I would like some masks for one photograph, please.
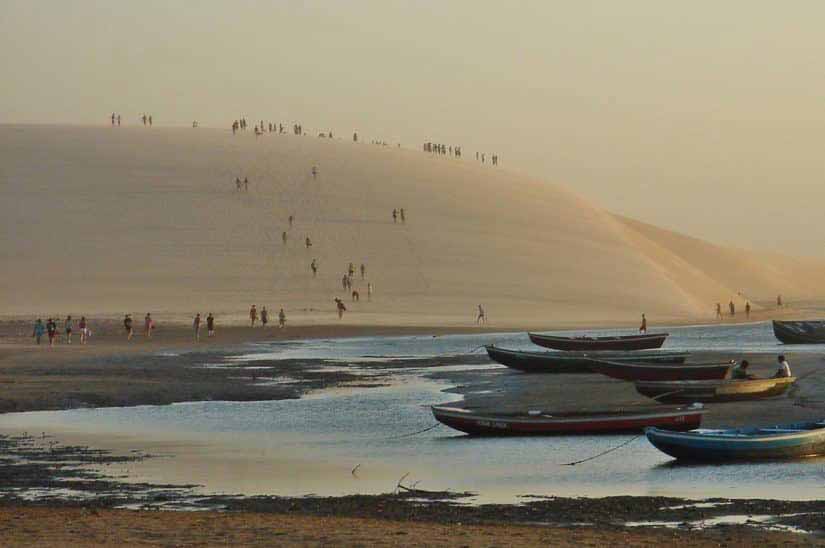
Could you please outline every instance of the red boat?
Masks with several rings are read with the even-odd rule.
[[[689,407],[676,407],[658,406],[654,408],[597,412],[553,413],[538,411],[529,411],[525,413],[477,413],[466,409],[443,406],[433,406],[432,411],[436,420],[454,429],[473,435],[489,436],[599,434],[629,432],[641,432],[645,427],[654,426],[669,430],[686,431],[698,428],[701,424],[702,416],[706,411],[701,404],[695,404]]]
[[[700,380],[721,379],[725,378],[733,362],[673,365],[665,365],[618,362],[591,360],[587,366],[590,370],[610,377],[628,381],[663,381],[686,380]]]
[[[624,336],[596,337],[566,337],[528,333],[529,338],[535,344],[547,348],[565,351],[604,351],[608,350],[621,351],[656,349],[660,348],[669,334],[665,333]]]

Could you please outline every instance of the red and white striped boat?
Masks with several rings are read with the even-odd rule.
[[[600,434],[626,432],[642,432],[645,427],[653,426],[669,430],[686,431],[698,428],[706,409],[700,404],[695,404],[688,407],[659,406],[647,408],[598,412],[572,412],[554,413],[539,411],[529,411],[525,413],[477,413],[466,409],[444,406],[433,406],[432,411],[435,418],[440,422],[454,429],[473,435],[495,436],[522,435]]]

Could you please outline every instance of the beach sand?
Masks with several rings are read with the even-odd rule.
[[[141,512],[105,509],[0,507],[0,538],[4,546],[212,546],[233,544],[243,546],[454,546],[482,547],[499,546],[557,546],[564,547],[599,546],[656,547],[668,544],[688,547],[747,546],[821,546],[823,541],[815,537],[740,528],[693,532],[659,529],[630,530],[583,527],[558,528],[512,525],[465,525],[334,517],[323,517],[280,514],[197,512]]]
[[[316,138],[267,134],[262,137],[204,128],[130,128],[4,125],[0,127],[0,162],[4,184],[0,185],[0,254],[5,268],[0,283],[0,316],[15,317],[82,315],[116,317],[130,311],[139,323],[144,312],[185,323],[197,312],[218,314],[224,323],[243,320],[250,304],[267,305],[273,316],[282,305],[290,318],[303,324],[335,321],[332,298],[342,296],[350,309],[344,320],[351,324],[455,326],[472,324],[480,302],[498,327],[559,324],[587,325],[636,322],[643,311],[652,322],[713,317],[715,302],[754,300],[754,309],[770,305],[780,292],[789,300],[821,298],[825,263],[721,247],[614,215],[574,194],[570,189],[511,171],[411,150]],[[348,263],[366,264],[366,277],[354,276],[361,303],[352,303],[340,284]],[[251,179],[249,192],[235,191],[235,176]],[[393,208],[405,208],[407,223],[391,221]],[[317,258],[320,273],[313,279],[308,265]],[[367,302],[367,282],[376,288],[372,302]],[[304,248],[305,237],[312,238],[312,249]],[[318,166],[318,178],[311,177],[311,166]],[[289,232],[286,246],[281,242],[282,231]]]

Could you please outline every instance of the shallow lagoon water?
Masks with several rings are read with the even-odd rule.
[[[479,492],[478,501],[517,502],[519,495],[560,496],[647,495],[698,498],[718,497],[747,498],[819,499],[825,496],[825,459],[770,463],[680,466],[650,445],[643,437],[604,457],[575,466],[564,465],[621,444],[633,436],[595,436],[519,438],[470,438],[442,426],[414,436],[400,437],[435,424],[428,406],[458,398],[442,391],[451,385],[427,377],[434,369],[393,370],[391,386],[339,388],[312,393],[299,400],[256,402],[221,402],[9,414],[0,418],[0,425],[8,429],[51,432],[68,441],[80,439],[101,448],[139,449],[166,456],[130,465],[124,472],[134,481],[202,484],[203,493],[272,494],[282,495],[376,493],[392,491],[400,478],[423,489]],[[333,359],[355,362],[380,356],[420,357],[462,353],[492,339],[502,345],[527,348],[529,344],[523,334],[441,336],[437,337],[385,337],[259,345],[238,360],[252,366],[255,361],[284,358]],[[674,328],[667,348],[682,350],[716,349],[777,351],[768,324],[746,326]],[[458,365],[459,369],[484,369],[492,366]],[[793,347],[794,351],[821,351],[815,348]]]

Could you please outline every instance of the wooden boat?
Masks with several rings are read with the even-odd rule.
[[[591,359],[588,366],[592,371],[615,378],[630,381],[662,381],[724,379],[733,362],[672,365],[630,363],[624,362],[614,362]]]
[[[776,338],[785,344],[825,344],[825,321],[783,321],[773,320],[773,330]]]
[[[781,395],[797,380],[794,376],[782,378],[755,379],[693,380],[667,381],[640,381],[635,383],[636,390],[641,394],[655,399],[663,403],[722,402],[761,399]]]
[[[566,337],[528,333],[529,338],[535,344],[547,348],[564,351],[629,351],[636,350],[657,349],[661,347],[668,336],[667,333],[637,335],[627,336],[593,337]]]
[[[678,352],[665,352],[619,353],[615,352],[603,353],[551,352],[536,352],[509,350],[486,344],[485,348],[490,358],[496,362],[517,370],[534,373],[567,373],[571,374],[592,373],[587,366],[591,357],[611,361],[632,361],[642,363],[661,363],[678,364],[683,363],[689,354]]]
[[[825,420],[816,422],[808,422],[762,428],[752,428],[679,433],[654,427],[645,430],[648,440],[659,450],[677,459],[693,461],[719,461],[784,459],[814,456],[825,454]]]
[[[443,406],[433,406],[432,411],[436,420],[454,429],[473,435],[497,436],[520,435],[590,434],[641,431],[648,426],[656,426],[676,430],[687,431],[698,427],[706,410],[699,404],[687,407],[655,408],[598,412],[564,413],[547,413],[540,411],[529,411],[525,413],[478,413],[465,409]]]

